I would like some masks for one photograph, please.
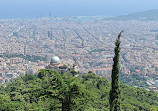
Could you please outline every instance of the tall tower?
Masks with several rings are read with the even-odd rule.
[[[49,17],[53,16],[52,15],[50,10],[49,13]]]
[[[23,47],[24,47],[23,51],[23,55],[26,56],[26,45],[27,44],[23,43]]]

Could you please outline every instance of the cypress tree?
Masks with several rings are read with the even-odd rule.
[[[121,41],[120,40],[121,35],[123,31],[121,31],[118,35],[118,36],[115,43],[115,50],[114,48],[115,55],[113,59],[113,66],[111,78],[112,78],[111,84],[111,88],[110,95],[109,94],[110,98],[109,100],[110,106],[110,111],[119,111],[121,110],[120,105],[120,87],[119,83],[120,71],[119,59],[120,55],[120,49],[121,51],[120,45]]]

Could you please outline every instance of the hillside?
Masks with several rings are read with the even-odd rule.
[[[30,75],[28,74],[23,77],[16,79],[11,82],[5,87],[0,87],[0,110],[3,111],[9,110],[10,111],[27,111],[40,110],[44,111],[48,110],[55,111],[65,111],[66,108],[69,108],[74,111],[78,110],[81,111],[109,111],[109,100],[110,82],[105,78],[94,75],[96,74],[91,73],[81,76],[77,77],[73,77],[67,74],[62,74],[64,75],[59,74],[54,71],[46,69],[42,69],[38,75]],[[136,88],[124,85],[121,85],[121,106],[124,111],[152,111],[156,111],[156,107],[158,110],[158,94],[154,92],[143,90],[145,89]]]
[[[115,17],[104,19],[107,20],[118,20],[122,21],[126,20],[124,21],[129,20],[158,20],[158,9],[153,9],[155,10],[151,10],[142,12],[134,13],[126,15],[123,15]]]

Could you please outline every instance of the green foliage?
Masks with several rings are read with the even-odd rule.
[[[149,87],[148,86],[146,83],[147,79],[144,77],[139,76],[141,75],[136,74],[132,74],[128,76],[127,76],[123,74],[121,74],[120,79],[120,81],[124,84],[132,86],[137,86],[145,88]]]
[[[120,51],[121,50],[120,45],[121,41],[120,40],[121,35],[123,31],[122,30],[119,34],[117,40],[116,38],[114,53],[115,51],[115,55],[113,59],[113,66],[111,78],[112,78],[111,84],[110,97],[109,101],[110,105],[110,111],[118,111],[122,110],[120,108],[120,86],[119,82],[120,72],[120,67],[119,63]]]
[[[46,69],[42,69],[38,75],[30,75],[28,74],[22,77],[20,77],[12,81],[5,87],[0,87],[0,111],[59,111],[63,110],[78,111],[109,111],[110,107],[109,102],[110,81],[105,78],[97,76],[93,73],[89,73],[82,76],[77,77],[73,77],[66,73],[66,74],[61,75],[51,70]],[[158,109],[158,97],[157,93],[138,88],[136,88],[124,85],[121,84],[121,105],[122,111],[154,111]]]
[[[94,73],[92,71],[88,71],[88,73]]]
[[[70,70],[70,72],[72,75],[73,76],[77,75],[79,73],[74,70]]]

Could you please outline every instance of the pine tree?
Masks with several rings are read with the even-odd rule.
[[[120,45],[121,41],[120,40],[121,35],[123,31],[122,31],[118,34],[118,38],[116,39],[114,53],[115,51],[115,55],[113,59],[113,66],[111,78],[112,78],[111,85],[110,97],[109,101],[110,105],[110,111],[119,111],[121,110],[120,105],[120,87],[119,83],[120,71],[119,59],[120,55],[120,49],[121,51]]]

